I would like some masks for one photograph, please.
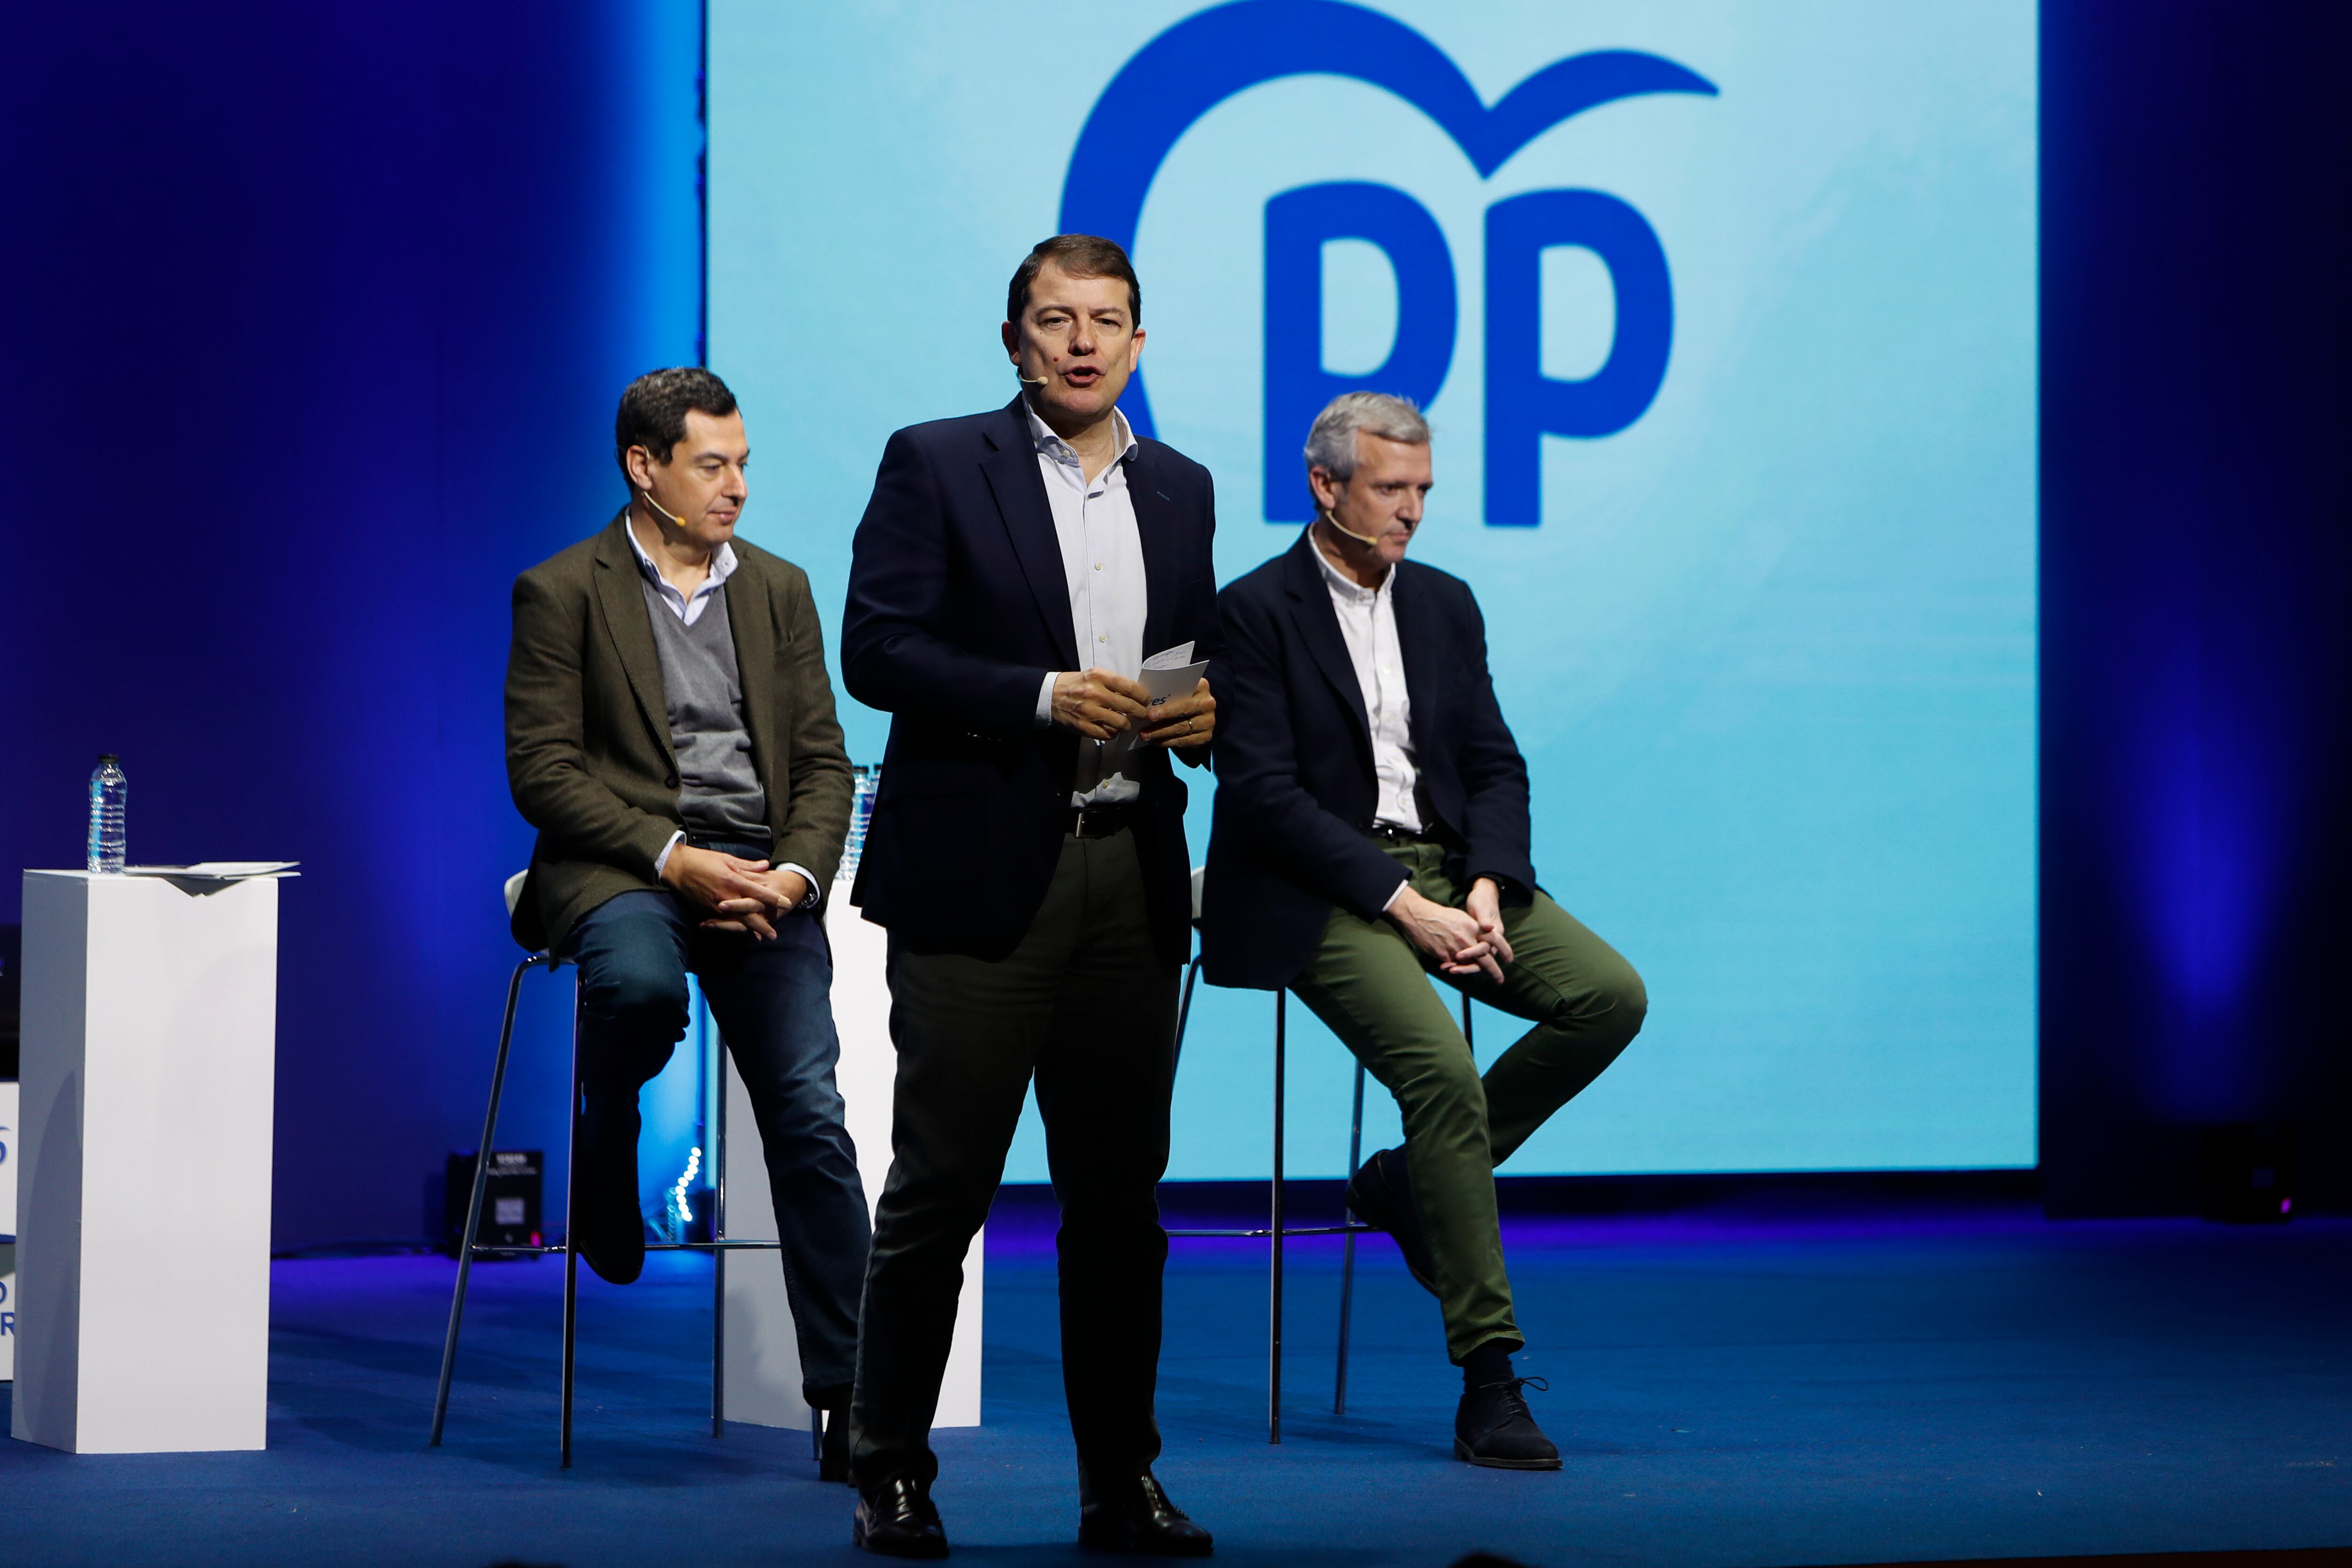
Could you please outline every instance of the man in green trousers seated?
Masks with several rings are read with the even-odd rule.
[[[1642,980],[1626,961],[1539,889],[1531,862],[1527,769],[1493,695],[1481,614],[1466,584],[1405,557],[1433,482],[1429,428],[1408,400],[1353,392],[1335,399],[1315,420],[1305,453],[1318,516],[1292,548],[1223,589],[1216,800],[1202,911],[1204,973],[1213,984],[1294,991],[1398,1100],[1406,1142],[1374,1154],[1350,1177],[1349,1207],[1394,1237],[1414,1277],[1440,1300],[1451,1360],[1465,1372],[1454,1453],[1475,1466],[1556,1470],[1560,1458],[1528,1411],[1509,1357],[1523,1347],[1500,1240],[1493,1172],[1562,1105],[1594,1079],[1639,1032],[1647,1004]],[[1453,1015],[1428,975],[1533,1026],[1482,1078]]]

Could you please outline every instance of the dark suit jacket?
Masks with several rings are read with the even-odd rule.
[[[508,771],[512,795],[521,814],[539,832],[528,880],[513,918],[514,935],[527,949],[559,948],[580,916],[623,891],[660,889],[653,863],[682,822],[660,662],[624,513],[599,533],[521,574],[512,590],[513,631],[505,691]],[[806,867],[825,889],[837,868],[851,810],[852,783],[808,581],[802,569],[739,539],[732,544],[739,563],[723,588],[739,669],[745,721],[774,839],[772,861]]]
[[[903,428],[890,437],[856,540],[841,644],[844,683],[853,697],[894,715],[878,791],[853,896],[866,916],[919,952],[963,953],[995,962],[1012,952],[1041,906],[1062,847],[1079,737],[1064,726],[1035,726],[1036,698],[1047,671],[1082,669],[1058,542],[1030,430],[1018,398],[1001,410]],[[1147,575],[1146,657],[1189,638],[1199,658],[1216,656],[1213,483],[1206,469],[1160,443],[1145,439],[1126,461]],[[1182,826],[1186,792],[1160,749],[1141,749],[1139,837],[1155,938],[1171,965],[1189,953],[1189,868]]]
[[[1224,588],[1218,604],[1224,637],[1215,757],[1218,780],[1202,921],[1204,973],[1213,984],[1273,989],[1287,984],[1312,955],[1335,904],[1366,919],[1376,918],[1402,879],[1398,864],[1369,837],[1379,799],[1367,713],[1310,535],[1303,532],[1297,545]],[[1392,596],[1423,805],[1436,818],[1423,826],[1446,845],[1445,872],[1460,887],[1483,875],[1496,879],[1507,901],[1524,901],[1533,890],[1526,767],[1492,693],[1482,617],[1468,585],[1448,574],[1409,560],[1399,564]]]

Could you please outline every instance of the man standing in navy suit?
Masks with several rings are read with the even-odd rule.
[[[1318,516],[1292,549],[1230,584],[1220,596],[1223,719],[1202,921],[1203,973],[1214,984],[1294,991],[1399,1101],[1406,1142],[1367,1160],[1348,1186],[1349,1208],[1394,1237],[1415,1279],[1440,1300],[1450,1357],[1465,1373],[1454,1436],[1457,1458],[1493,1468],[1558,1469],[1560,1458],[1528,1410],[1509,1357],[1523,1347],[1500,1244],[1493,1172],[1557,1110],[1597,1077],[1636,1035],[1646,1011],[1644,987],[1628,963],[1541,890],[1530,862],[1528,773],[1491,688],[1483,619],[1466,584],[1405,557],[1433,482],[1429,428],[1407,400],[1354,392],[1337,398],[1315,420],[1305,452]],[[1429,975],[1533,1025],[1483,1077]]]
[[[1036,247],[1013,277],[1002,340],[1023,389],[1003,409],[901,429],[890,438],[856,540],[841,647],[848,691],[894,718],[853,900],[887,931],[896,1073],[892,1169],[879,1204],[866,1286],[852,1421],[856,1544],[885,1555],[938,1557],[949,1548],[929,1490],[939,1466],[927,1440],[950,1344],[964,1256],[987,1214],[1033,1075],[1059,1205],[1060,1303],[1066,1393],[1080,1468],[1082,1545],[1169,1555],[1208,1555],[1212,1538],[1171,1503],[1150,1469],[1160,1446],[1153,1411],[1166,1248],[1154,1191],[1167,1162],[1179,973],[1190,950],[1189,864],[1182,825],[1186,792],[1168,758],[1200,766],[1216,728],[1209,681],[1155,708],[1139,679],[1147,657],[1190,641],[1199,660],[1216,655],[1213,487],[1206,470],[1162,444],[1135,437],[1116,406],[1143,345],[1138,281],[1122,248],[1093,236],[1059,236]]]

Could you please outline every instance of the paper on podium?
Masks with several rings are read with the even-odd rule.
[[[298,877],[298,861],[207,861],[181,866],[140,866],[124,868],[122,876],[165,879],[184,893],[205,897],[246,880],[281,879]]]
[[[179,866],[139,866],[124,868],[123,875],[227,880],[239,880],[259,877],[278,877],[299,874],[294,871],[299,861],[208,861]]]

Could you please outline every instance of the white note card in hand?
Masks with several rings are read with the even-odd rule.
[[[1192,662],[1193,642],[1187,641],[1150,657],[1143,662],[1139,679],[1149,695],[1149,707],[1156,709],[1171,698],[1192,694],[1205,673],[1207,661]],[[1127,730],[1106,744],[1107,759],[1134,749],[1139,727]]]

